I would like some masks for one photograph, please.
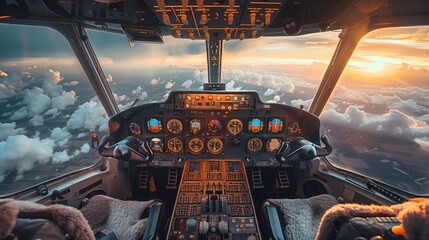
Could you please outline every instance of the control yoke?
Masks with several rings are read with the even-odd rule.
[[[311,160],[317,157],[325,156],[329,155],[332,151],[332,147],[327,136],[325,134],[320,138],[325,147],[322,147],[311,142],[301,137],[297,137],[289,142],[287,141],[283,141],[279,149],[276,154],[276,159],[280,162],[285,162],[304,161]]]
[[[100,155],[106,157],[111,157],[115,158],[119,160],[128,161],[147,162],[151,162],[154,156],[153,152],[146,141],[142,141],[135,137],[130,136],[122,140],[117,143],[110,146],[107,146],[109,142],[109,136],[104,136],[101,141],[97,149]]]

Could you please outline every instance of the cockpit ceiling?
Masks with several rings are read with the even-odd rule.
[[[395,0],[326,0],[322,1],[306,0],[164,0],[61,0],[23,1],[8,1],[0,5],[0,19],[22,19],[52,22],[56,20],[76,20],[90,27],[121,32],[126,28],[144,31],[155,31],[162,35],[171,35],[176,38],[221,40],[238,39],[250,39],[262,36],[279,36],[304,34],[351,27],[365,20],[369,20],[369,29],[384,27],[429,24],[429,2],[424,0],[413,0],[409,1]]]

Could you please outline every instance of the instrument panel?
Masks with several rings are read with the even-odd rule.
[[[262,166],[272,166],[278,164],[274,158],[282,143],[296,137],[301,136],[319,145],[319,131],[320,123],[317,117],[303,110],[284,105],[263,103],[260,99],[258,93],[252,91],[222,92],[209,91],[199,92],[181,92],[171,92],[165,103],[153,103],[132,108],[113,116],[109,121],[110,135],[116,142],[131,135],[148,142],[155,155],[155,159],[151,164],[158,166],[167,166],[178,165],[184,159],[207,158],[233,158],[246,159],[247,164]]]

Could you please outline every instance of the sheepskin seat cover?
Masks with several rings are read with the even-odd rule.
[[[142,219],[143,211],[154,201],[128,201],[120,200],[101,195],[96,195],[90,199],[89,203],[80,210],[85,217],[95,234],[101,230],[106,229],[114,232],[114,233],[119,240],[136,240],[142,237],[147,223],[147,218]]]
[[[327,211],[323,217],[319,227],[316,239],[321,240],[333,239],[335,235],[335,229],[341,224],[355,217],[395,217],[400,218],[408,240],[424,240],[429,239],[429,199],[413,199],[405,203],[388,206],[351,204],[338,204]]]
[[[94,235],[87,221],[78,209],[58,204],[47,206],[27,201],[19,201],[9,198],[5,199],[0,199],[0,239],[4,238],[10,235],[14,227],[15,227],[18,214],[32,216],[36,218],[41,218],[50,219],[69,234],[75,239],[95,240]]]
[[[275,205],[282,215],[285,226],[283,232],[286,239],[299,240],[304,240],[315,239],[315,238],[320,221],[325,212],[339,202],[331,195],[324,194],[305,199],[268,199],[268,201]]]

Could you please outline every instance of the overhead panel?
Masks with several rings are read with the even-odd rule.
[[[162,23],[170,27],[171,35],[177,38],[197,39],[214,40],[247,39],[260,37],[263,32],[280,11],[288,0],[253,1],[251,0],[226,0],[222,1],[208,0],[145,0],[145,2]]]

